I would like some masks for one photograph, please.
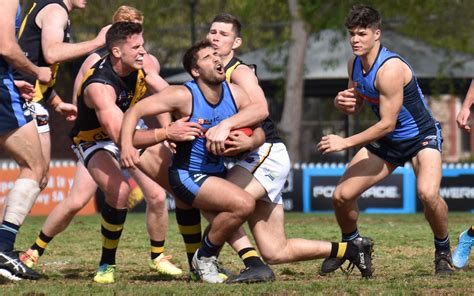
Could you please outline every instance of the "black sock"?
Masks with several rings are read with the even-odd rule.
[[[198,258],[205,257],[217,256],[217,255],[219,251],[222,246],[221,245],[217,245],[213,243],[209,240],[208,236],[205,236],[203,240],[203,244],[201,248],[199,249],[198,254]]]
[[[158,241],[150,240],[151,246],[150,252],[151,258],[152,260],[160,256],[164,251],[164,247],[165,241]]]
[[[342,242],[338,243],[334,242],[331,243],[332,247],[331,249],[330,258],[347,259],[356,258],[354,257],[358,255],[357,248],[353,243],[354,242],[351,241],[347,242]]]
[[[360,237],[360,235],[357,228],[353,231],[353,232],[345,234],[346,233],[342,233],[342,241],[345,242],[351,241],[359,237]]]
[[[41,231],[40,232],[35,242],[31,247],[31,249],[39,251],[38,252],[39,256],[42,256],[48,244],[54,237],[50,237],[45,234]]]
[[[19,230],[20,226],[6,221],[2,221],[4,222],[0,225],[0,251],[7,252],[9,252],[13,250],[16,238],[16,236]]]
[[[192,259],[196,251],[202,246],[201,221],[200,211],[197,209],[184,209],[176,208],[176,219],[178,224],[179,230],[183,238],[185,245],[188,262],[191,271],[193,270],[192,265]]]
[[[436,252],[442,252],[442,251],[446,252],[450,252],[450,242],[449,235],[442,239],[435,238],[437,237],[435,235],[434,239],[434,243]]]
[[[472,226],[471,227],[468,231],[467,233],[470,237],[474,237],[474,225]]]
[[[239,257],[243,260],[244,264],[246,267],[255,266],[260,266],[264,265],[264,264],[254,247],[248,247],[250,248],[245,248],[239,251],[238,253]]]
[[[114,265],[115,263],[116,252],[126,218],[127,213],[127,209],[117,209],[113,208],[105,202],[102,211],[101,231],[102,235],[102,257],[101,255],[100,265],[105,264]]]

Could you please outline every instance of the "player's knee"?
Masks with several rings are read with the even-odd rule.
[[[128,200],[128,198],[131,192],[131,188],[127,182],[122,182],[116,186],[110,186],[105,193],[107,203],[111,206],[113,207],[120,208],[125,207],[126,204]]]
[[[67,208],[70,213],[75,215],[78,212],[85,207],[89,199],[86,200],[82,199],[75,198],[71,198],[71,199],[67,204]]]
[[[249,195],[247,195],[240,199],[239,200],[238,206],[236,209],[237,215],[241,217],[246,219],[247,218],[253,213],[255,206],[255,200]]]
[[[261,252],[262,259],[268,264],[273,265],[284,263],[281,252],[270,250],[266,250]]]
[[[166,203],[166,194],[164,190],[155,190],[152,194],[148,194],[146,197],[147,204],[150,206],[159,207],[161,207],[165,205]]]
[[[423,185],[419,185],[417,189],[417,194],[421,202],[426,205],[433,204],[438,202],[439,196],[438,188],[435,186]]]
[[[342,206],[350,202],[355,198],[351,192],[343,187],[337,186],[334,191],[333,196],[333,204],[336,206]]]

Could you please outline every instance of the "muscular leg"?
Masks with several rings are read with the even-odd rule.
[[[333,203],[337,221],[343,234],[354,232],[357,228],[357,222],[359,211],[357,204],[358,197],[366,190],[392,173],[396,166],[388,163],[371,153],[366,148],[362,148],[356,154],[349,164],[335,189],[333,196]]]
[[[50,131],[46,132],[39,133],[39,137],[41,145],[40,148],[42,152],[43,157],[46,166],[47,172],[44,179],[43,180],[43,188],[47,186],[48,180],[47,176],[49,171],[49,166],[51,158],[51,146]]]
[[[442,173],[441,166],[441,155],[438,150],[426,148],[422,150],[414,157],[412,161],[417,179],[417,193],[424,206],[424,212],[425,216],[436,238],[446,238],[448,235],[448,210],[446,202],[439,196],[439,191]]]

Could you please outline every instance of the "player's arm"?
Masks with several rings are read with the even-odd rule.
[[[233,156],[240,155],[241,153],[254,150],[261,146],[265,141],[265,135],[264,130],[260,127],[258,127],[253,130],[253,134],[249,137],[241,131],[237,130],[230,132],[229,136],[225,142],[226,148],[223,154],[225,156]]]
[[[96,53],[92,53],[92,54],[88,56],[82,64],[77,74],[74,82],[72,100],[72,104],[77,105],[77,95],[80,88],[83,82],[85,76],[87,72],[94,64],[100,60],[100,56]]]
[[[64,28],[67,26],[68,18],[67,12],[58,4],[50,4],[40,11],[36,19],[37,24],[42,28],[41,38],[43,54],[45,60],[49,65],[74,59],[84,55],[105,44],[105,34],[110,26],[104,27],[94,39],[78,43],[67,43],[63,42],[64,36]]]
[[[360,96],[357,92],[355,88],[356,84],[352,79],[352,69],[354,61],[354,57],[349,59],[347,67],[349,76],[348,87],[346,90],[340,91],[337,95],[334,100],[334,104],[337,109],[347,115],[351,115],[359,112],[363,104],[363,101]]]
[[[258,103],[252,101],[244,89],[235,84],[229,84],[238,112],[234,115],[222,121],[216,126],[209,129],[206,133],[206,146],[207,150],[216,155],[223,155],[225,148],[225,141],[228,137],[231,130],[236,128],[253,126],[261,122],[259,121],[252,120],[247,123],[243,122],[238,125],[232,125],[232,118],[237,118],[237,122],[242,119],[247,119],[253,114],[258,107]]]
[[[330,135],[324,136],[318,146],[318,150],[324,153],[334,152],[369,143],[374,141],[386,135],[394,130],[396,126],[398,116],[402,106],[403,100],[403,91],[405,83],[411,79],[411,72],[407,65],[398,59],[393,59],[386,62],[384,66],[378,72],[376,80],[376,86],[379,91],[379,108],[380,120],[369,128],[355,135],[345,138],[335,135]]]
[[[135,127],[139,119],[144,117],[162,113],[175,111],[181,114],[190,114],[191,110],[191,103],[192,99],[191,94],[187,88],[183,86],[171,86],[158,93],[141,100],[131,108],[127,110],[124,116],[120,136],[121,158],[123,167],[134,167],[139,161],[139,155],[133,145],[134,141],[142,143],[146,142],[146,139],[136,139],[133,141],[133,136],[135,132]],[[182,122],[181,126],[172,126],[175,128],[170,128],[172,125],[153,130],[154,137],[153,142],[147,144],[155,144],[169,139],[173,141],[187,141],[192,140],[196,137],[202,135],[202,130],[199,124],[192,122]]]
[[[102,83],[92,83],[86,87],[84,91],[84,101],[87,106],[94,109],[101,125],[105,130],[113,142],[117,144],[119,143],[120,130],[123,116],[123,113],[115,103],[116,99],[116,95],[113,87]]]
[[[143,69],[146,74],[145,81],[149,90],[153,93],[158,93],[170,85],[159,75],[160,71],[160,65],[158,60],[154,56],[150,54],[146,54],[144,57],[144,65]],[[161,113],[156,116],[156,120],[157,120],[161,127],[165,127],[171,123],[171,115],[168,113]]]
[[[0,20],[0,55],[14,68],[24,73],[32,75],[42,82],[46,83],[51,80],[51,69],[44,67],[38,67],[26,58],[23,52],[17,42],[15,35],[15,20],[18,7],[18,1],[2,1],[0,8],[1,15]]]
[[[471,82],[471,83],[460,111],[457,116],[456,120],[458,127],[467,132],[471,132],[471,128],[469,124],[468,125],[468,120],[470,116],[470,109],[472,105],[474,102],[474,78]]]

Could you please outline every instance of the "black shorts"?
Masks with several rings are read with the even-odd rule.
[[[15,86],[11,75],[0,75],[0,134],[6,133],[16,129],[26,124],[33,119],[31,116],[24,116],[23,104],[22,100]]]
[[[369,151],[386,161],[399,166],[403,166],[406,162],[411,160],[420,150],[427,148],[432,148],[438,150],[441,154],[442,148],[442,143],[443,141],[441,133],[441,127],[439,123],[436,123],[430,130],[422,134],[417,135],[416,137],[400,141],[394,141],[386,138],[382,138],[365,146]]]

